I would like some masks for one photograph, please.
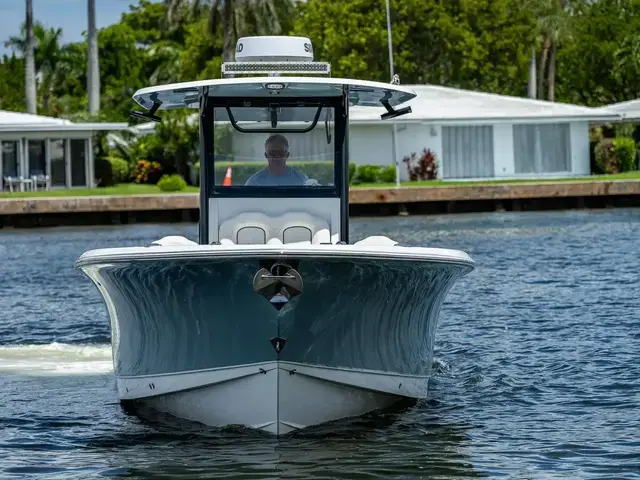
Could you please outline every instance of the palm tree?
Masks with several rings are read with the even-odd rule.
[[[32,26],[32,33],[34,49],[34,76],[40,85],[36,90],[40,90],[42,97],[42,106],[44,110],[48,112],[49,108],[49,103],[52,92],[57,86],[58,80],[60,77],[60,66],[62,62],[62,51],[60,45],[60,41],[62,37],[62,29],[58,28],[46,28],[39,22],[34,22]],[[27,51],[27,42],[26,23],[21,26],[21,36],[11,36],[4,44],[6,48],[11,48],[26,57]]]
[[[283,5],[290,2],[290,0],[164,0],[167,10],[167,21],[171,23],[182,22],[199,14],[207,8],[209,9],[209,20],[208,25],[209,31],[213,36],[217,35],[220,28],[222,29],[223,43],[223,62],[233,61],[237,38],[254,32],[259,35],[279,35],[282,31],[278,11],[284,11]]]
[[[569,0],[539,0],[536,4],[536,11],[538,23],[539,39],[542,44],[540,55],[539,75],[537,82],[537,90],[538,98],[544,98],[544,74],[547,69],[547,98],[550,102],[555,100],[556,55],[558,46],[570,37],[571,6]]]
[[[100,107],[100,82],[99,59],[97,32],[95,18],[95,0],[87,0],[88,4],[88,49],[87,72],[87,88],[89,99],[89,114],[98,114]]]
[[[25,92],[27,112],[31,114],[37,114],[37,94],[36,85],[35,62],[35,45],[33,31],[33,5],[32,0],[26,0],[26,40],[25,63],[25,84],[26,92]]]

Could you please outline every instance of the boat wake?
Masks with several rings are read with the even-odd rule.
[[[110,345],[75,345],[54,342],[50,344],[34,345],[6,345],[0,346],[0,373],[13,373],[29,375],[92,375],[112,372],[113,368]]]

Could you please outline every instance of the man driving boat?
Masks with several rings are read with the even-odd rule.
[[[246,186],[303,186],[309,179],[305,174],[294,168],[286,165],[286,162],[289,156],[289,144],[287,138],[280,134],[273,134],[265,141],[265,156],[268,162],[267,167],[253,174],[245,183]]]

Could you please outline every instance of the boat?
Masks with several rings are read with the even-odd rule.
[[[394,79],[389,83],[331,77],[331,64],[314,60],[312,42],[303,36],[241,37],[236,44],[235,61],[222,64],[222,78],[148,87],[138,90],[132,97],[143,110],[131,111],[136,118],[160,122],[162,110],[185,108],[198,111],[200,159],[200,211],[197,240],[168,235],[146,245],[88,250],[77,259],[75,266],[97,286],[109,314],[115,379],[119,401],[213,427],[238,426],[280,435],[385,409],[403,401],[426,397],[439,312],[447,294],[455,283],[474,269],[474,260],[462,250],[405,245],[381,234],[349,242],[349,112],[351,107],[379,108],[381,119],[392,119],[412,111],[406,103],[417,95]]]

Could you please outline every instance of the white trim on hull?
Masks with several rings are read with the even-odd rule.
[[[392,374],[372,371],[331,368],[298,363],[275,361],[227,368],[140,377],[117,377],[117,385],[120,398],[130,400],[136,399],[147,406],[178,417],[216,427],[242,425],[275,434],[285,434],[295,430],[340,419],[362,415],[375,410],[386,408],[406,398],[421,398],[426,396],[428,377]]]

